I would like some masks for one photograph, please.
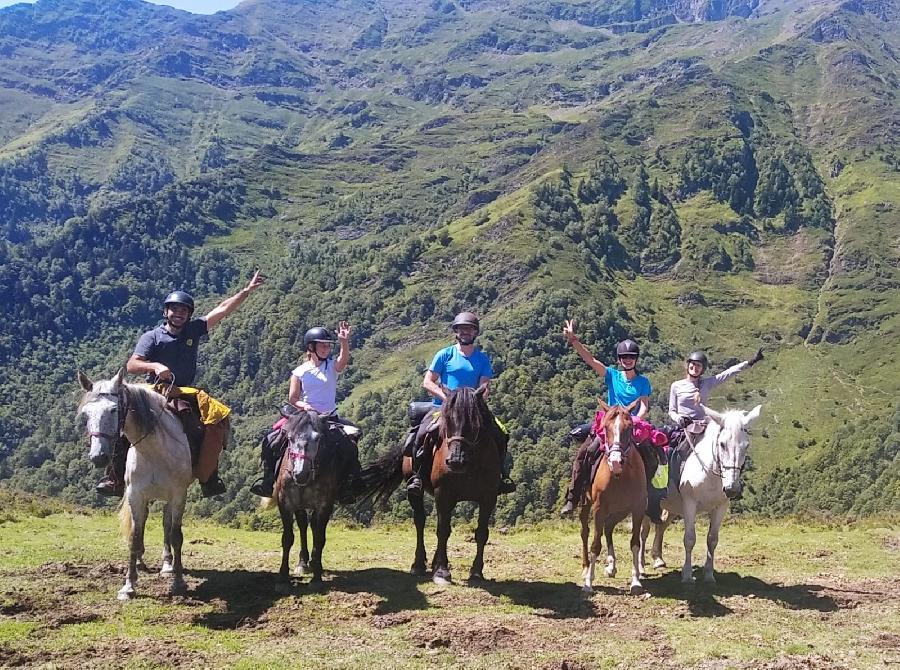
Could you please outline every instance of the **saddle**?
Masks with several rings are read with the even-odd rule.
[[[189,444],[192,460],[192,465],[196,465],[205,432],[205,427],[201,420],[200,410],[196,400],[196,396],[190,395],[180,395],[167,399],[167,408],[180,420]]]

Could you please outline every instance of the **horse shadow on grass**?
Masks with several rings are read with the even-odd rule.
[[[594,619],[608,615],[608,610],[592,600],[583,593],[580,586],[570,583],[512,580],[488,581],[469,582],[469,586],[482,589],[494,596],[507,598],[514,604],[532,608],[537,616],[554,619]],[[617,588],[594,585],[594,592],[613,596],[622,595],[623,591]]]
[[[406,610],[426,609],[428,605],[426,598],[416,587],[416,579],[405,572],[383,568],[369,568],[356,571],[325,571],[325,581],[317,585],[295,576],[288,582],[279,582],[277,573],[266,571],[228,570],[190,570],[189,575],[201,581],[188,595],[189,600],[219,604],[215,611],[202,613],[193,623],[213,629],[234,629],[255,626],[262,615],[283,598],[296,597],[333,592],[373,594],[379,598],[374,614],[385,614]]]
[[[684,601],[693,617],[720,617],[733,614],[734,610],[723,603],[721,599],[736,596],[740,596],[770,601],[788,609],[817,611],[825,613],[837,611],[840,605],[828,594],[823,586],[812,584],[790,584],[769,583],[752,576],[740,575],[734,572],[716,572],[716,584],[705,584],[700,581],[687,585],[681,583],[681,570],[674,570],[657,577],[648,574],[642,581],[645,590],[654,596]]]

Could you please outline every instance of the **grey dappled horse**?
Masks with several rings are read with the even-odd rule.
[[[715,583],[713,565],[720,527],[732,499],[739,497],[742,489],[741,477],[750,443],[748,432],[749,425],[759,417],[761,409],[760,404],[750,411],[735,410],[719,413],[704,407],[710,423],[700,440],[692,446],[685,460],[678,486],[670,482],[667,498],[663,502],[663,508],[669,512],[668,518],[677,515],[683,516],[685,525],[684,538],[685,559],[682,570],[682,583],[693,583],[692,568],[692,553],[696,540],[695,522],[698,513],[709,513],[710,523],[707,538],[707,556],[704,568],[703,582]],[[662,557],[662,545],[665,530],[668,524],[667,520],[655,525],[654,541],[651,551],[655,567],[662,568],[666,565]],[[649,519],[645,519],[641,535],[641,566],[643,572],[643,557],[650,524]]]
[[[166,408],[166,398],[149,387],[123,383],[124,368],[113,379],[93,382],[79,371],[78,380],[85,391],[77,411],[86,417],[90,443],[90,459],[96,466],[107,464],[119,435],[124,435],[132,445],[127,454],[123,503],[120,512],[121,528],[129,541],[130,557],[125,583],[118,593],[120,601],[135,597],[135,584],[138,578],[137,567],[144,554],[144,531],[150,501],[165,500],[163,525],[164,545],[160,574],[172,574],[171,594],[185,591],[181,554],[183,540],[182,525],[187,489],[193,480],[191,453],[186,435],[178,418]]]

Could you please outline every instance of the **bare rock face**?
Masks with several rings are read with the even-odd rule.
[[[677,0],[667,3],[679,21],[692,23],[721,20],[731,16],[748,17],[756,7],[760,4],[760,0]]]

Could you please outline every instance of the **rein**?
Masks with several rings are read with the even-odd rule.
[[[689,455],[695,455],[702,469],[707,473],[722,478],[723,470],[736,470],[743,472],[746,466],[746,461],[744,465],[722,465],[720,450],[715,442],[712,449],[713,462],[711,468],[706,465],[697,451],[697,445],[690,437],[690,433],[685,430],[684,436],[691,448]]]

